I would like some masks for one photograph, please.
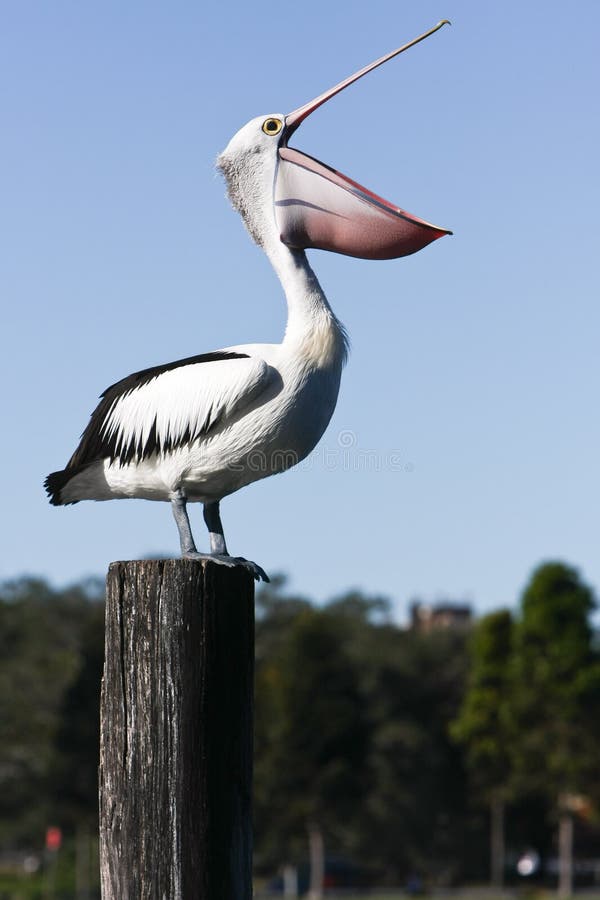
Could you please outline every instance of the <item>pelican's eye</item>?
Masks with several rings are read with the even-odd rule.
[[[262,129],[265,134],[270,135],[276,135],[282,130],[283,124],[281,120],[277,118],[267,118],[262,125]]]

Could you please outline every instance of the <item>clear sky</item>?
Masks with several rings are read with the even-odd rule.
[[[317,451],[299,469],[254,485],[223,501],[222,512],[230,550],[290,576],[292,587],[320,600],[353,586],[393,597],[401,618],[411,597],[470,599],[479,611],[514,603],[534,564],[549,558],[564,558],[600,588],[599,411],[599,160],[600,4],[595,0],[484,4],[475,0],[247,2],[4,0],[0,12],[0,289],[2,301],[2,578],[36,572],[59,584],[104,571],[111,560],[178,551],[177,533],[167,504],[128,500],[51,509],[41,486],[46,473],[64,467],[102,390],[126,374],[148,366],[241,342],[281,340],[286,312],[278,281],[227,202],[212,161],[236,130],[255,115],[290,111],[370,61],[447,17],[454,24],[375,72],[317,111],[292,138],[294,144],[406,209],[455,232],[411,258],[373,263],[313,250],[310,258],[335,311],[348,328],[353,346],[334,418]],[[197,544],[206,546],[201,510],[191,508]]]

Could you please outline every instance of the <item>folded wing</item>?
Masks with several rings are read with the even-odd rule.
[[[109,458],[122,464],[139,462],[157,453],[165,453],[189,444],[210,433],[256,402],[276,378],[277,374],[262,358],[234,352],[222,351],[186,359],[134,373],[106,390],[83,435],[80,444],[66,468],[80,468],[95,460]]]

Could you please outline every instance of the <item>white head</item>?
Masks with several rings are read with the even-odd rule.
[[[241,215],[251,236],[262,247],[269,232],[275,232],[276,226],[273,211],[274,188],[278,162],[279,139],[284,126],[285,117],[282,113],[269,116],[261,116],[253,119],[237,132],[217,159],[217,166],[225,178],[229,197],[233,206]]]
[[[235,134],[217,160],[217,165],[224,175],[232,204],[240,213],[253,239],[261,246],[279,241],[293,249],[319,248],[362,258],[381,259],[394,258],[416,252],[434,240],[450,232],[417,218],[373,193],[330,167],[288,146],[289,139],[305,118],[336,94],[367,73],[439,29],[448,20],[443,20],[434,28],[376,61],[288,115],[274,114],[254,118]]]

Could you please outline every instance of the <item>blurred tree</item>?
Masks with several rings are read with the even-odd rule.
[[[306,858],[305,822],[319,823],[329,850],[366,862],[393,884],[413,873],[448,882],[478,860],[478,822],[471,823],[468,818],[466,780],[460,749],[449,739],[448,724],[456,716],[462,695],[465,673],[465,635],[451,630],[424,635],[402,629],[391,622],[389,601],[351,591],[317,610],[300,597],[284,598],[281,582],[257,596],[257,650],[255,778],[256,860],[265,871],[280,862],[300,862]],[[469,862],[465,865],[465,848],[469,849]]]
[[[257,593],[255,807],[256,863],[264,873],[285,862],[305,862],[308,848],[307,828],[324,840],[328,853],[367,864],[390,884],[415,875],[436,884],[483,876],[480,860],[485,857],[484,808],[472,796],[491,798],[505,784],[508,746],[517,795],[510,800],[513,832],[522,846],[548,840],[539,820],[549,797],[561,799],[565,823],[584,793],[600,801],[597,752],[600,724],[600,667],[589,621],[594,599],[575,571],[558,563],[539,568],[524,594],[520,618],[512,627],[505,611],[481,620],[467,654],[465,631],[438,629],[426,634],[395,626],[387,600],[352,591],[318,608],[302,596],[286,596],[282,578]],[[0,845],[38,847],[49,821],[69,831],[95,821],[98,699],[102,660],[102,585],[92,582],[57,591],[41,580],[27,578],[0,586]],[[504,716],[502,695],[509,692]]]
[[[560,562],[549,562],[538,567],[533,573],[521,599],[521,614],[515,629],[511,714],[514,739],[512,743],[516,784],[522,790],[542,793],[552,798],[559,813],[560,878],[559,891],[564,897],[572,894],[572,815],[579,795],[588,794],[600,781],[600,760],[598,755],[600,712],[600,660],[594,647],[590,616],[595,604],[592,591],[581,579],[576,570]]]
[[[257,670],[257,708],[264,697],[268,706],[267,720],[260,712],[256,723],[267,727],[268,739],[257,739],[257,827],[265,827],[264,816],[272,817],[276,829],[268,828],[272,848],[283,861],[291,855],[298,861],[305,857],[307,831],[310,835],[314,853],[325,837],[333,836],[337,847],[346,847],[351,836],[357,829],[364,792],[364,769],[367,741],[366,721],[357,673],[341,641],[337,619],[323,611],[309,608],[300,610],[286,628],[276,653]],[[258,787],[262,775],[269,784]]]
[[[475,625],[469,643],[470,664],[467,686],[458,717],[452,722],[451,731],[454,738],[465,746],[467,763],[472,784],[490,806],[490,857],[491,883],[496,887],[502,887],[505,861],[505,843],[504,830],[505,806],[509,793],[511,769],[508,710],[512,690],[511,667],[513,622],[509,610],[501,610],[482,617]]]
[[[281,862],[293,859],[288,840],[280,831],[279,818],[286,801],[277,792],[275,767],[279,763],[284,696],[282,686],[283,673],[286,665],[284,647],[288,632],[300,614],[312,608],[310,602],[301,597],[288,596],[284,592],[285,578],[279,575],[272,577],[270,584],[261,586],[256,596],[255,693],[254,794],[255,865],[258,869],[271,870]]]
[[[354,590],[343,594],[330,600],[326,607],[329,614],[343,618],[347,620],[348,625],[356,627],[361,630],[366,626],[375,626],[385,624],[390,625],[392,621],[392,608],[390,600],[386,597],[378,596],[370,596]]]
[[[422,881],[449,884],[464,874],[478,857],[476,829],[470,830],[468,823],[466,777],[461,753],[449,735],[449,724],[457,713],[463,691],[465,672],[465,634],[451,630],[434,631],[428,634],[402,630],[394,626],[382,626],[368,634],[370,646],[365,645],[365,677],[368,681],[367,701],[371,730],[368,765],[369,791],[363,827],[363,839],[368,855],[383,868],[388,883],[396,883],[415,875]]]
[[[89,606],[87,620],[82,625],[80,635],[80,649],[78,670],[64,694],[60,709],[60,720],[54,740],[54,758],[50,773],[55,820],[70,831],[81,830],[96,832],[98,822],[98,765],[100,736],[99,721],[100,692],[104,660],[104,604],[96,603]]]
[[[37,847],[41,845],[46,826],[56,813],[53,797],[53,776],[55,769],[55,741],[60,726],[65,695],[81,670],[83,647],[82,636],[90,617],[101,608],[102,587],[93,580],[62,590],[54,590],[42,579],[23,578],[0,586],[0,841],[3,846]],[[98,714],[91,707],[86,714],[92,718]]]

